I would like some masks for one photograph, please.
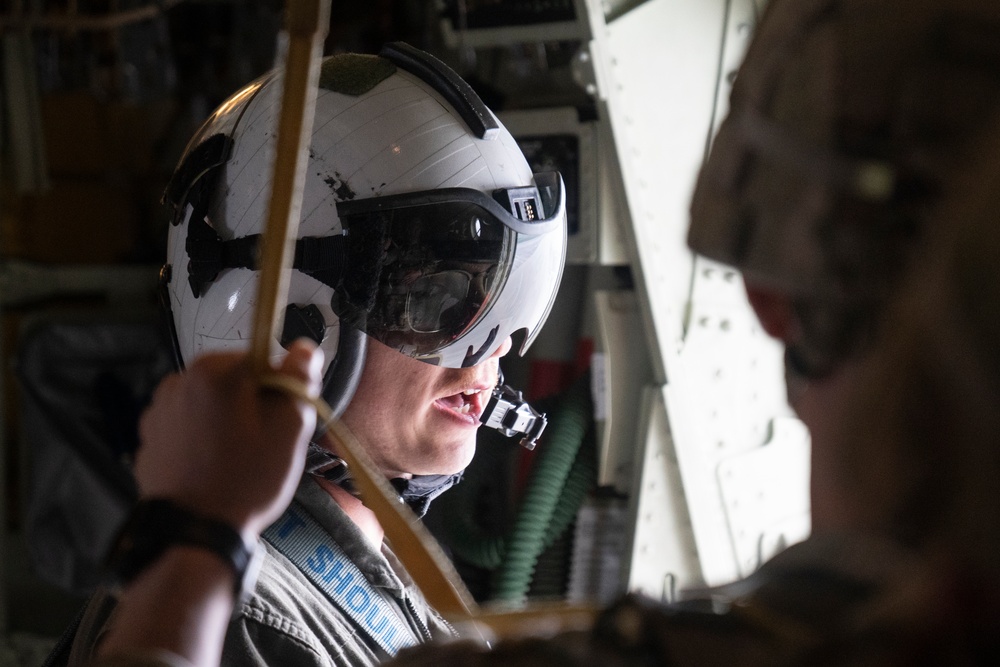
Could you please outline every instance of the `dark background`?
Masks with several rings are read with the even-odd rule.
[[[273,66],[283,3],[271,1],[206,0],[13,2],[0,2],[5,65],[33,76],[38,90],[36,116],[41,140],[34,155],[43,175],[35,183],[24,178],[25,165],[13,153],[12,106],[28,102],[4,89],[0,159],[0,265],[6,269],[0,308],[2,369],[3,529],[4,604],[0,604],[0,633],[35,633],[44,637],[57,635],[79,608],[84,593],[67,591],[38,575],[23,537],[32,499],[48,491],[32,487],[32,457],[47,456],[25,418],[23,354],[39,331],[52,324],[78,320],[139,323],[154,331],[160,324],[155,287],[157,269],[165,255],[168,212],[159,199],[188,139],[217,104],[234,91]],[[571,80],[570,62],[579,45],[571,42],[516,44],[475,49],[447,49],[440,28],[443,19],[473,27],[505,20],[511,25],[572,18],[572,0],[508,1],[334,0],[325,54],[349,51],[375,53],[387,41],[402,40],[431,52],[452,65],[494,110],[574,105],[582,118],[594,115],[588,96]],[[112,456],[128,466],[129,432],[155,378],[138,373],[134,362],[117,376],[99,378],[101,388],[118,391],[126,384],[130,394],[98,395],[97,416],[111,421],[96,426],[114,446]],[[78,415],[50,408],[42,410],[71,433]],[[109,284],[88,286],[73,278],[79,270],[104,274]],[[15,35],[22,40],[21,59],[15,63],[6,47]],[[134,268],[142,278],[126,286],[116,269]],[[11,275],[11,266],[28,266],[33,273]],[[82,392],[78,404],[95,399],[92,391]],[[148,12],[133,21],[131,11]],[[35,294],[36,283],[51,286]]]

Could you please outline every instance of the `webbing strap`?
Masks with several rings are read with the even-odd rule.
[[[369,581],[321,527],[306,513],[293,507],[261,535],[285,556],[343,612],[390,656],[395,656],[400,649],[415,645],[420,642],[382,595],[372,587]]]
[[[199,297],[223,269],[233,268],[259,270],[261,234],[256,234],[223,240],[209,223],[195,211],[189,219],[185,248],[188,255],[188,278],[194,297]],[[341,234],[323,237],[303,237],[296,240],[292,267],[336,289],[345,268],[345,240]]]

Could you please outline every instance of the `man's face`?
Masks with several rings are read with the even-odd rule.
[[[904,470],[912,470],[913,457],[900,448],[901,439],[897,418],[905,414],[905,399],[913,390],[899,391],[898,387],[921,386],[921,382],[902,380],[911,369],[910,358],[905,356],[910,348],[898,334],[889,341],[880,335],[866,352],[841,361],[827,374],[820,378],[797,378],[788,385],[788,403],[809,430],[811,438],[811,462],[810,487],[812,527],[814,532],[884,529],[907,497]],[[764,330],[786,345],[799,342],[803,332],[794,313],[792,297],[784,293],[748,282],[746,284],[748,299]],[[900,333],[898,326],[889,333]]]
[[[461,369],[441,368],[405,356],[369,337],[366,363],[358,388],[342,419],[363,444],[375,463],[391,478],[408,474],[451,474],[463,470],[474,456],[479,419],[497,381],[498,361],[512,346],[509,338],[494,354],[475,367]]]

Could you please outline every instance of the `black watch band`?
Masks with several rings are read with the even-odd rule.
[[[118,535],[108,557],[108,567],[120,585],[128,584],[163,555],[172,546],[182,545],[203,548],[217,555],[231,568],[235,576],[236,598],[240,599],[242,594],[249,593],[253,586],[257,571],[257,543],[247,544],[238,531],[225,522],[197,515],[168,499],[152,498],[140,500],[133,509]]]

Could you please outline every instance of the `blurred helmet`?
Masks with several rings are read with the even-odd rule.
[[[361,331],[406,355],[446,367],[472,366],[493,353],[512,333],[525,332],[522,355],[545,321],[561,277],[565,257],[566,231],[563,185],[558,173],[533,174],[513,138],[467,84],[437,59],[406,44],[389,44],[379,56],[344,54],[326,58],[322,64],[293,271],[282,339],[271,342],[274,355],[298,336],[312,337],[334,360],[343,326]],[[225,100],[192,139],[164,197],[175,209],[164,276],[181,363],[207,350],[243,348],[251,335],[256,289],[257,243],[266,223],[276,118],[280,110],[281,74],[272,71]]]
[[[732,88],[730,113],[719,130],[693,196],[688,244],[698,253],[739,268],[750,282],[791,296],[802,330],[802,340],[788,347],[790,366],[807,375],[822,375],[842,359],[864,347],[919,235],[949,172],[964,159],[985,129],[995,123],[1000,100],[1000,3],[990,0],[771,0]]]

